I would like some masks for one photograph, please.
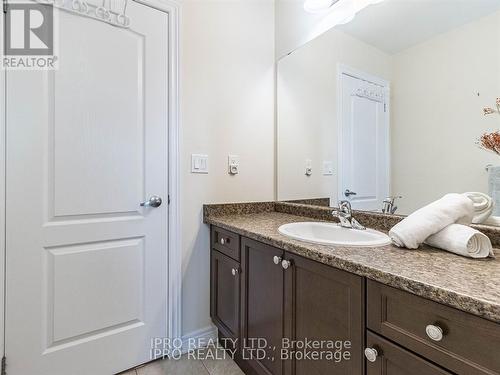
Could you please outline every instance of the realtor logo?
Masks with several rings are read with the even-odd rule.
[[[35,3],[9,3],[5,20],[6,22],[6,31],[2,67],[5,69],[28,70],[50,70],[55,69],[55,63],[58,59],[54,55],[54,6]]]

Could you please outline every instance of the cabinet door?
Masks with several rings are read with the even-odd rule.
[[[451,375],[451,373],[444,370],[425,360],[378,336],[368,331],[367,334],[367,348],[376,350],[376,357],[372,358],[373,362],[367,361],[367,375],[399,375],[403,374],[408,375]]]
[[[340,374],[359,375],[363,374],[364,301],[364,283],[361,277],[331,267],[305,258],[287,253],[285,257],[290,262],[290,266],[285,272],[285,338],[296,341],[295,356],[286,358],[286,373],[295,375],[326,374]],[[300,347],[308,342],[311,344],[304,349]],[[309,357],[305,356],[308,352]]]
[[[259,374],[266,374],[281,375],[283,371],[282,362],[279,357],[283,330],[283,296],[284,288],[283,269],[280,262],[283,255],[282,250],[245,238],[242,242],[242,252],[241,263],[243,275],[242,304],[242,356],[244,360],[248,360],[248,364]],[[264,351],[255,350],[265,345]]]
[[[240,315],[240,268],[239,263],[217,251],[212,250],[211,275],[211,316],[213,321],[218,328],[221,336],[233,339],[239,337]]]

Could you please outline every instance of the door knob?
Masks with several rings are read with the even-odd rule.
[[[282,259],[282,258],[278,256],[274,256],[273,259],[274,264],[278,265],[279,264],[281,263]]]
[[[162,198],[158,196],[154,195],[152,196],[151,196],[149,200],[145,202],[141,202],[140,205],[142,207],[149,207],[156,208],[162,205]]]
[[[352,196],[353,195],[357,195],[357,193],[355,192],[353,192],[348,189],[346,189],[344,193],[345,196],[348,197]]]

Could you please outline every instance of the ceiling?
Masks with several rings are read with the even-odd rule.
[[[500,0],[387,0],[383,2],[366,8],[357,14],[353,21],[347,24],[337,26],[337,28],[389,54],[394,54],[450,30],[500,10]]]

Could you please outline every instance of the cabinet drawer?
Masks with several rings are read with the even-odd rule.
[[[219,251],[237,261],[240,261],[240,239],[239,235],[233,233],[223,229],[216,227],[212,227],[211,242],[212,240],[212,248],[213,248]]]
[[[369,280],[367,284],[367,324],[368,328],[385,337],[460,375],[492,374],[500,374],[500,356],[495,348],[500,348],[500,325],[444,305]],[[430,334],[434,332],[436,340],[431,339],[426,331],[428,326],[432,326]]]
[[[378,354],[374,362],[366,361],[366,375],[399,375],[403,374],[408,375],[450,375],[452,374],[430,363],[416,355],[411,353],[400,347],[370,332],[367,332],[367,348],[375,349]]]

